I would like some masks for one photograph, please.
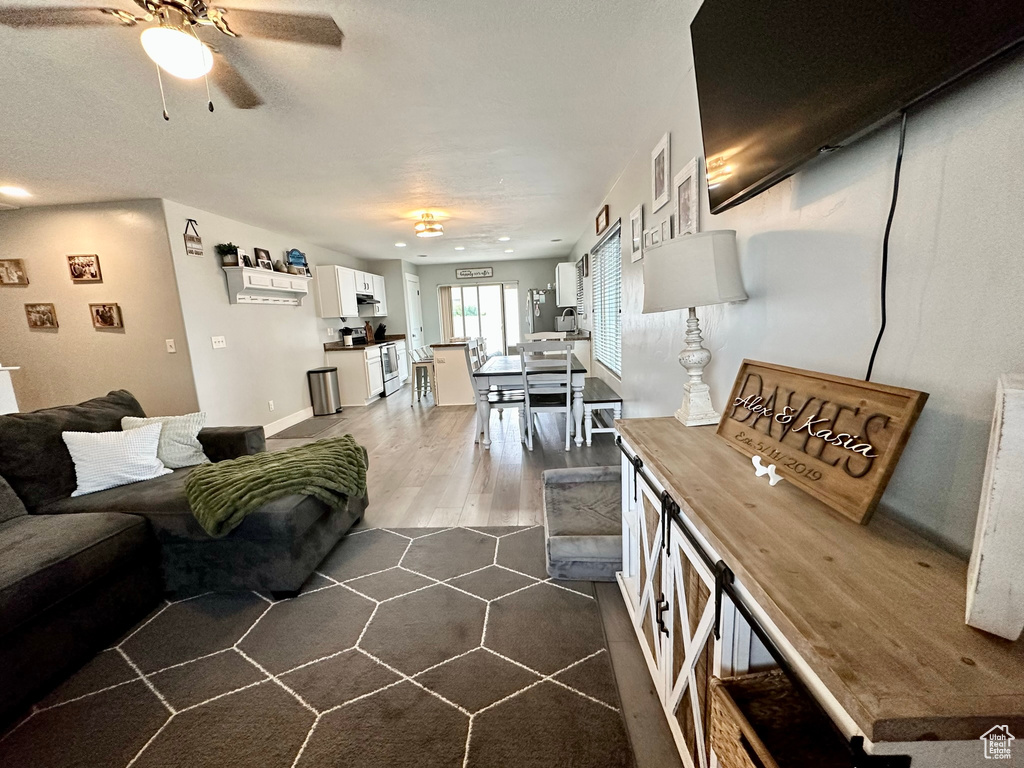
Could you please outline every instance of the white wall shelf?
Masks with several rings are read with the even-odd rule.
[[[308,291],[309,277],[249,267],[223,267],[226,276],[230,304],[268,304],[300,306]]]

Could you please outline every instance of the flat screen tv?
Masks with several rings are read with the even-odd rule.
[[[841,3],[818,0],[705,0],[690,26],[712,214],[719,213],[753,197],[788,176],[809,159],[855,139],[945,85],[992,60],[1024,40],[1024,0],[847,0]]]

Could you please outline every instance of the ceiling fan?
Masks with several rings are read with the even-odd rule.
[[[223,52],[200,39],[197,33],[198,27],[214,27],[227,37],[263,39],[341,48],[343,33],[329,15],[283,13],[225,8],[199,0],[133,0],[143,11],[142,15],[110,7],[0,7],[0,24],[16,28],[51,27],[84,27],[115,24],[130,28],[145,23],[140,42],[148,56],[158,65],[158,69],[183,79],[195,79],[209,75],[234,106],[241,109],[251,109],[264,104],[263,100],[236,68],[228,62]],[[164,118],[169,119],[165,104]],[[208,108],[213,111],[212,98]]]

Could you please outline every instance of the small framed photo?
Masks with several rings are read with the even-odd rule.
[[[585,253],[582,258],[582,263],[583,277],[585,278],[590,276],[590,257],[589,253]]]
[[[643,226],[643,205],[642,203],[634,209],[630,215],[630,250],[631,262],[636,262],[643,258],[644,237]]]
[[[643,243],[645,248],[649,248],[651,245],[651,231],[645,231],[643,235]]]
[[[69,271],[71,279],[74,283],[98,283],[102,282],[102,277],[99,258],[95,253],[90,255],[68,255],[67,258]]]
[[[28,285],[29,283],[23,259],[2,259],[0,262],[0,286]]]
[[[243,249],[239,248],[237,252],[239,266],[251,268],[254,268],[256,265],[252,257],[249,256]]]
[[[30,329],[58,329],[58,324],[54,303],[36,303],[34,304],[24,304],[28,325]]]
[[[268,250],[260,248],[254,248],[254,255],[257,262],[264,261],[272,261]]]
[[[697,158],[692,158],[674,178],[673,185],[676,195],[676,236],[699,233],[699,217],[700,203],[698,181],[699,168]]]
[[[608,228],[609,222],[609,205],[604,205],[599,212],[595,220],[596,235],[600,235]]]
[[[257,260],[257,266],[261,269],[273,271],[273,265],[270,259],[263,259],[261,258]]]
[[[116,329],[123,328],[123,321],[121,311],[119,305],[115,303],[108,304],[89,304],[90,312],[92,318],[93,326],[99,329]]]
[[[672,238],[671,227],[671,216],[661,223],[661,242],[664,243]]]
[[[670,135],[666,132],[651,152],[652,196],[652,213],[657,211],[669,202],[671,195],[671,190],[669,185],[670,173]]]
[[[656,226],[651,229],[651,247],[655,247],[660,246],[662,242],[661,235],[661,230],[660,226]]]

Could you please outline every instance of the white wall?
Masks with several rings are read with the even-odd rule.
[[[874,381],[928,391],[931,396],[883,499],[882,504],[958,551],[971,547],[997,376],[1004,371],[1024,372],[1024,276],[1020,264],[1024,233],[1024,56],[1018,55],[910,112],[899,202],[891,240],[889,282],[889,325],[874,369]],[[705,198],[701,229],[736,229],[749,302],[699,310],[705,337],[714,357],[706,375],[720,409],[744,356],[853,377],[863,377],[879,320],[880,248],[891,191],[899,127],[891,125],[844,149],[811,163],[793,177],[735,209],[711,218]],[[684,375],[676,360],[685,332],[683,311],[642,316],[642,264],[623,258],[623,393],[627,417],[669,415],[678,407]],[[651,216],[649,152],[665,130],[671,132],[672,175],[702,150],[692,59],[687,38],[669,58],[680,66],[667,70],[663,102],[653,107],[648,133],[638,138],[637,153],[606,197],[613,218],[627,219],[638,201],[645,204],[645,227],[668,216],[670,205]],[[572,255],[577,258],[593,246],[592,223],[588,221]],[[621,108],[629,108],[629,93],[618,94]]]
[[[275,261],[295,247],[304,252],[311,266],[334,263],[367,271],[367,262],[310,244],[290,235],[277,233],[173,202],[164,200],[166,223],[181,300],[181,306],[192,355],[195,385],[200,407],[207,412],[209,425],[266,425],[295,415],[310,407],[306,371],[324,364],[323,343],[338,337],[327,335],[327,327],[341,327],[341,321],[319,319],[312,290],[300,307],[238,304],[229,304],[225,274],[213,246],[229,241],[246,250],[251,257],[256,246],[268,250]],[[187,256],[182,235],[188,217],[196,220],[206,253],[202,258]],[[211,336],[226,336],[227,347],[219,350],[212,349]],[[271,413],[267,403],[273,399],[276,409]]]
[[[525,306],[527,289],[545,287],[550,283],[554,287],[556,266],[563,258],[514,260],[488,263],[429,265],[419,265],[425,344],[439,343],[441,339],[438,300],[438,285],[471,285],[477,283],[518,282],[520,296],[518,317],[521,335],[529,332],[529,324]],[[494,277],[476,281],[472,280],[457,280],[456,269],[470,267],[489,267],[494,269]]]
[[[12,376],[20,410],[24,411],[78,402],[124,387],[133,393],[150,415],[170,415],[196,411],[197,399],[191,373],[190,355],[180,308],[162,208],[158,199],[69,206],[39,207],[0,212],[0,258],[19,258],[25,262],[29,286],[0,286],[0,364],[23,367]],[[66,256],[70,254],[98,254],[103,283],[71,283]],[[24,303],[54,303],[59,326],[57,330],[29,330],[24,309]],[[124,323],[124,329],[95,329],[92,324],[88,303],[118,303]],[[166,339],[175,339],[177,353],[166,353]]]

